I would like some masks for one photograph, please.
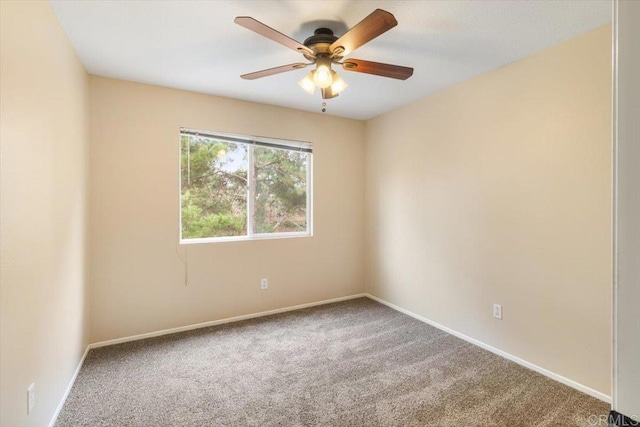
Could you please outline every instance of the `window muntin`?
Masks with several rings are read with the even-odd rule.
[[[311,144],[299,142],[194,131],[181,129],[181,243],[305,236],[311,235],[311,183],[312,149]]]

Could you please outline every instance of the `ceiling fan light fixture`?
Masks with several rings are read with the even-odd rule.
[[[325,56],[317,58],[317,67],[314,73],[313,78],[315,85],[319,88],[323,89],[331,86],[333,79],[331,67],[331,62],[330,58]]]
[[[307,92],[312,95],[314,94],[316,86],[313,79],[314,75],[314,71],[312,71],[307,74],[299,83],[300,86]]]
[[[376,9],[340,37],[335,36],[332,30],[328,28],[319,28],[314,31],[314,35],[305,39],[304,44],[297,41],[255,19],[248,16],[239,16],[235,18],[234,22],[247,29],[302,54],[308,62],[301,62],[275,67],[241,75],[244,80],[253,80],[314,65],[315,69],[306,75],[299,83],[304,90],[313,95],[316,89],[319,88],[323,99],[330,99],[335,97],[348,86],[332,68],[333,63],[340,65],[344,71],[361,73],[402,80],[406,80],[413,75],[413,68],[351,58],[349,53],[388,31],[397,25],[397,21],[391,13],[380,9]]]

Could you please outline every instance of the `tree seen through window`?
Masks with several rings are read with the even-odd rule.
[[[308,232],[307,206],[308,166],[311,153],[241,143],[183,133],[181,137],[181,201],[182,239],[194,239],[242,236],[257,234]]]

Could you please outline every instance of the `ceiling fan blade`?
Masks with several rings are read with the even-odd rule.
[[[370,74],[397,79],[405,80],[412,76],[413,72],[413,68],[395,65],[349,58],[342,63],[343,70]]]
[[[341,37],[331,44],[330,50],[334,55],[342,57],[347,55],[354,50],[389,30],[397,25],[397,21],[391,13],[380,9],[377,9],[362,20]]]
[[[294,63],[282,66],[281,66],[241,75],[241,78],[248,80],[252,80],[272,75],[294,70],[304,68],[311,64],[305,63]]]
[[[313,51],[302,44],[253,18],[246,16],[239,16],[234,19],[235,23],[250,30],[285,46],[296,51],[313,56],[315,55]]]

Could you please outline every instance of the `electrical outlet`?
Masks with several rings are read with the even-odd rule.
[[[261,289],[264,290],[268,289],[268,280],[267,278],[263,278],[262,280],[261,278]]]
[[[497,319],[502,319],[502,306],[499,304],[493,304],[493,317]]]
[[[28,402],[27,410],[27,414],[29,414],[33,411],[35,404],[35,383],[32,383],[27,390],[27,404]]]

